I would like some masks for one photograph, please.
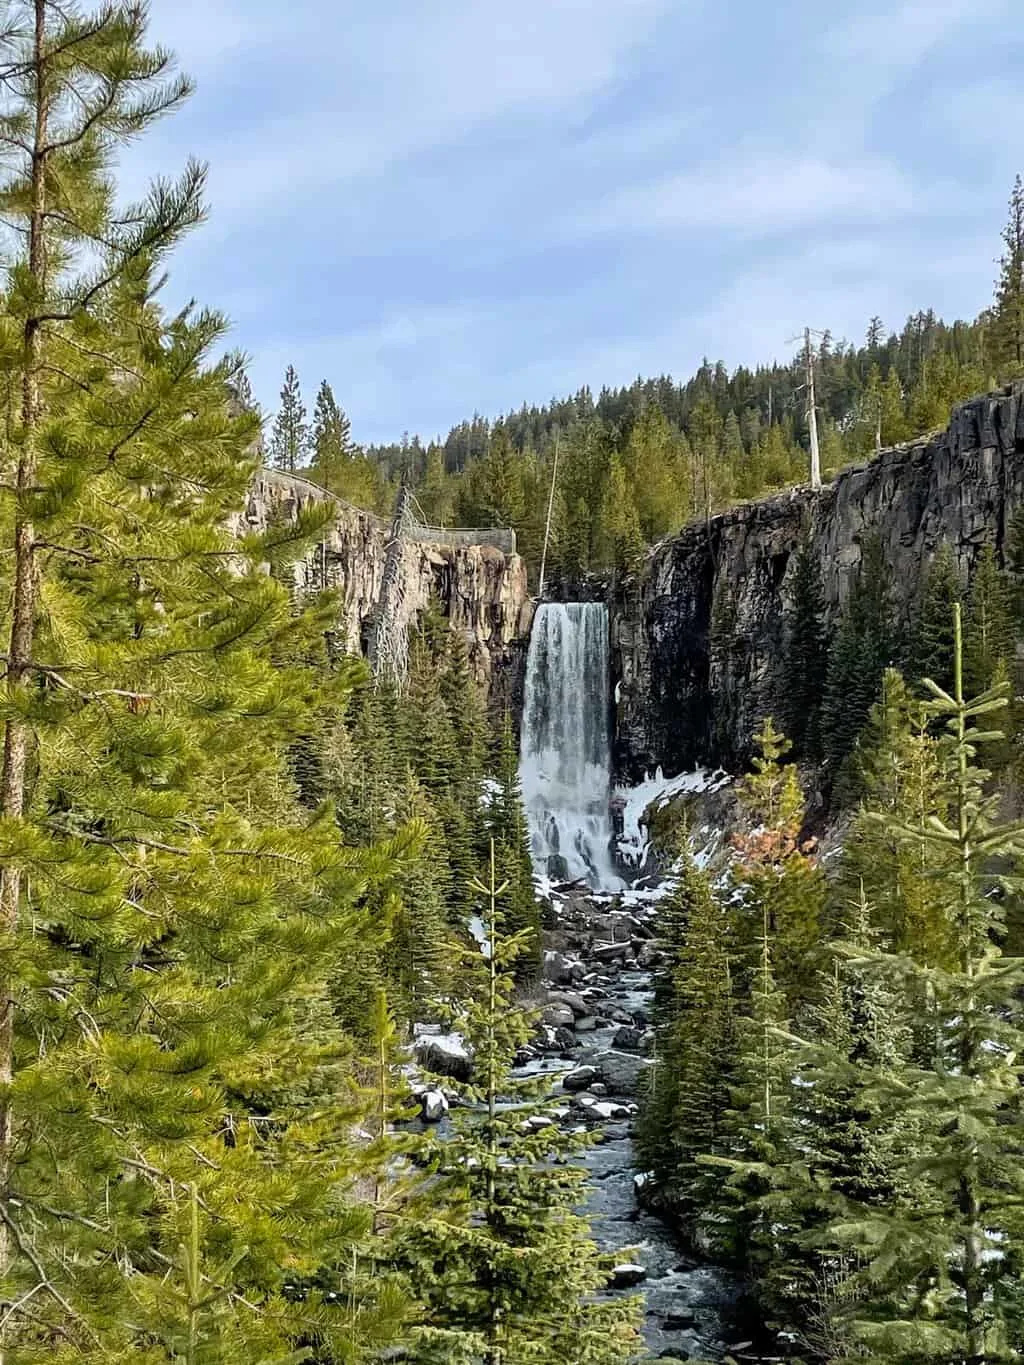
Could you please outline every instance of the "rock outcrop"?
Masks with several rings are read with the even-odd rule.
[[[733,766],[746,760],[752,735],[766,713],[777,708],[781,662],[785,656],[794,552],[806,523],[821,571],[828,611],[834,619],[858,570],[865,540],[879,534],[891,574],[893,605],[904,620],[908,617],[921,581],[921,569],[942,543],[949,543],[965,583],[986,543],[1003,563],[1010,516],[1024,501],[1024,385],[1018,384],[957,407],[947,432],[886,451],[866,465],[846,470],[819,491],[804,487],[729,510],[654,546],[638,576],[614,587],[610,604],[616,703],[615,762],[620,776],[634,780],[660,763],[668,773],[706,764]]]
[[[465,632],[471,662],[479,682],[504,694],[513,694],[525,666],[525,649],[532,613],[525,568],[509,532],[431,532],[424,528],[404,541],[401,560],[402,608],[407,622],[413,621],[435,591],[454,627]],[[292,523],[310,503],[331,502],[335,514],[324,540],[294,567],[299,592],[336,588],[342,597],[339,630],[347,649],[365,651],[372,614],[378,600],[390,533],[390,524],[373,514],[351,506],[303,477],[263,468],[253,484],[245,510],[236,518],[237,531],[266,529],[268,525]]]

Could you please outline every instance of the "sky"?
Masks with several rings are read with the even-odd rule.
[[[228,314],[263,409],[275,410],[285,365],[295,364],[308,408],[326,377],[361,443],[440,434],[475,411],[493,417],[523,404],[667,372],[685,379],[706,356],[732,367],[786,358],[805,324],[859,341],[873,313],[897,328],[909,313],[931,306],[943,318],[972,317],[990,300],[1013,175],[1024,170],[1024,24],[1013,0],[485,0],[151,0],[152,38],[172,47],[198,87],[189,104],[130,149],[122,163],[123,192],[133,198],[151,176],[175,174],[190,154],[208,163],[209,220],[173,256],[167,302],[195,298]]]

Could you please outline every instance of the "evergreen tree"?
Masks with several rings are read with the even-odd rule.
[[[417,1365],[480,1361],[488,1365],[561,1365],[566,1359],[588,1365],[626,1365],[638,1347],[636,1301],[596,1300],[610,1267],[588,1238],[586,1222],[576,1213],[584,1172],[565,1161],[586,1143],[585,1135],[562,1131],[549,1118],[550,1101],[531,1101],[547,1083],[510,1077],[512,1057],[530,1035],[532,1020],[512,1003],[512,968],[523,948],[522,936],[505,937],[500,930],[498,906],[508,887],[496,881],[496,861],[492,849],[487,883],[473,881],[470,892],[480,898],[485,930],[483,952],[467,963],[466,999],[460,1029],[472,1052],[476,1081],[464,1093],[472,1103],[455,1111],[455,1131],[439,1144],[434,1159],[438,1176],[432,1192],[434,1214],[410,1224],[398,1247],[399,1262],[429,1310],[410,1353]]]
[[[874,970],[898,984],[906,1001],[932,1000],[931,1053],[893,1078],[866,1066],[863,1082],[901,1107],[917,1132],[903,1159],[905,1175],[916,1183],[914,1197],[879,1208],[855,1202],[830,1229],[836,1242],[855,1251],[866,1263],[852,1325],[874,1357],[935,1361],[964,1360],[980,1365],[1017,1356],[1024,1334],[1017,1287],[1024,1134],[1017,1059],[1024,1044],[1020,999],[1024,962],[1001,955],[1002,910],[988,865],[994,857],[1016,861],[1024,852],[1019,825],[998,821],[998,796],[985,794],[986,773],[975,765],[975,754],[993,716],[1005,708],[1005,693],[993,689],[972,701],[964,697],[960,606],[954,605],[954,678],[951,693],[930,682],[930,712],[945,728],[944,770],[953,793],[948,820],[933,812],[923,826],[907,827],[907,837],[918,841],[925,855],[954,853],[955,869],[934,884],[956,936],[956,963],[942,973],[902,956],[874,953]]]
[[[272,535],[233,540],[226,529],[255,473],[255,416],[233,415],[228,393],[240,364],[208,359],[226,330],[219,315],[190,308],[167,318],[153,299],[166,254],[202,216],[200,167],[123,211],[115,206],[112,174],[120,147],[188,95],[166,52],[145,48],[145,7],[113,3],[92,14],[43,0],[5,36],[5,216],[19,227],[0,363],[23,397],[9,449],[17,492],[0,519],[9,614],[4,700],[2,927],[4,1016],[0,1036],[0,1274],[4,1301],[0,1349],[18,1362],[294,1359],[309,1338],[340,1349],[348,1329],[320,1294],[290,1295],[290,1278],[328,1267],[338,1283],[369,1234],[369,1214],[356,1193],[350,1046],[329,1011],[327,986],[340,941],[374,934],[358,898],[392,858],[342,848],[330,811],[300,808],[286,756],[327,696],[340,707],[352,682],[299,664],[279,668],[274,657],[286,636],[322,633],[337,609],[331,602],[294,617],[286,590],[265,568],[302,551],[324,525],[316,513],[301,517],[288,545]],[[371,1296],[362,1301],[368,1333],[385,1342],[393,1335]]]
[[[989,337],[989,344],[993,366],[998,374],[1005,377],[1018,377],[1024,370],[1024,184],[1019,174],[1015,180],[1010,200],[1008,221],[1001,234],[1005,249],[1001,260]]]
[[[271,457],[276,468],[293,473],[304,464],[308,455],[310,442],[309,429],[306,423],[306,410],[302,400],[298,376],[293,366],[288,365],[281,393],[281,404],[273,425],[271,440]]]
[[[930,732],[926,706],[911,693],[898,671],[890,669],[884,674],[881,694],[858,741],[854,761],[857,787],[863,798],[844,842],[840,883],[847,901],[862,893],[874,908],[875,926],[888,950],[908,953],[921,963],[948,966],[953,961],[954,939],[933,887],[937,866],[934,852],[926,860],[919,840],[905,837],[906,827],[923,828],[932,813],[948,819],[949,790],[943,780],[939,742]],[[943,865],[943,875],[952,871],[952,860]]]
[[[783,662],[781,698],[787,733],[791,736],[795,755],[814,761],[820,754],[819,719],[824,697],[828,656],[822,583],[809,529],[805,529],[796,556],[792,582],[788,640]]]
[[[707,878],[684,848],[679,858],[677,887],[659,909],[657,935],[664,957],[655,978],[655,1057],[647,1078],[637,1136],[638,1151],[645,1168],[653,1174],[659,1194],[680,1217],[688,1234],[697,1242],[700,1222],[714,1206],[713,1187],[719,1177],[697,1158],[724,1152],[723,1117],[728,1107],[737,1029],[732,987],[730,919],[726,910],[716,902]],[[699,1230],[714,1238],[711,1226]]]
[[[351,429],[349,419],[337,403],[330,384],[324,378],[319,388],[314,409],[311,438],[313,467],[321,481],[329,482],[331,473],[336,471],[336,467],[356,453],[351,438]]]
[[[823,755],[832,779],[835,799],[848,802],[855,793],[855,782],[847,762],[859,733],[879,692],[883,671],[891,663],[892,633],[888,593],[888,573],[880,541],[874,536],[864,544],[858,576],[852,586],[830,647],[821,722]]]
[[[517,966],[517,975],[535,974],[539,970],[541,949],[539,911],[533,885],[529,832],[522,800],[517,747],[510,713],[506,710],[497,746],[494,786],[489,796],[486,827],[494,848],[498,869],[506,888],[502,901],[502,928],[510,936],[525,933],[523,958]]]
[[[938,549],[924,573],[919,602],[913,629],[909,663],[909,674],[912,679],[931,678],[946,690],[952,685],[952,606],[961,602],[961,587],[958,569],[950,546],[944,542]]]
[[[993,548],[989,544],[982,550],[971,584],[964,633],[964,666],[965,686],[972,695],[988,690],[994,684],[999,665],[1008,666],[1014,656],[1014,642],[1011,601],[1008,586],[997,565]]]

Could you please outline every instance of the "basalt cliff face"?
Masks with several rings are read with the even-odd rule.
[[[505,700],[521,676],[532,611],[524,562],[509,546],[507,533],[437,531],[435,540],[427,527],[403,539],[400,564],[402,624],[411,625],[434,591],[454,627],[465,634],[477,680]],[[263,468],[252,485],[246,507],[235,519],[238,533],[293,521],[309,503],[331,502],[335,515],[323,540],[295,566],[295,583],[300,592],[334,588],[341,596],[339,631],[348,649],[365,651],[372,615],[378,601],[391,530],[387,521],[347,504],[302,477]]]
[[[615,764],[621,778],[636,779],[660,763],[668,774],[705,762],[733,767],[746,759],[756,727],[778,704],[795,551],[806,523],[821,572],[828,612],[834,619],[857,573],[866,539],[879,535],[891,573],[893,607],[906,620],[920,586],[922,569],[942,542],[950,544],[965,583],[986,543],[1003,563],[1010,516],[1024,501],[1024,384],[960,405],[945,433],[885,452],[864,466],[848,469],[819,491],[804,487],[732,509],[655,545],[639,573],[610,589],[612,664],[616,691]]]

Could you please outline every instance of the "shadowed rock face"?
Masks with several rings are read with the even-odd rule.
[[[921,580],[921,569],[944,541],[949,544],[966,583],[984,545],[991,544],[1003,564],[1010,516],[1024,501],[1024,385],[1019,384],[959,406],[945,433],[884,452],[867,465],[849,469],[817,492],[805,487],[729,510],[706,523],[692,525],[652,549],[640,574],[615,586],[611,598],[612,669],[617,686],[615,765],[619,776],[634,780],[660,763],[668,773],[704,763],[734,765],[746,760],[753,732],[777,703],[795,551],[805,522],[809,524],[830,615],[835,617],[856,575],[866,539],[877,532],[890,568],[893,602],[901,618],[907,619]]]
[[[479,681],[495,690],[502,699],[520,689],[532,609],[523,559],[492,544],[436,544],[424,539],[409,539],[404,546],[401,565],[403,613],[410,624],[426,605],[433,589],[454,626],[465,633],[472,665]],[[322,543],[295,565],[296,588],[301,592],[332,588],[339,590],[342,601],[339,627],[349,650],[365,649],[371,614],[378,600],[390,533],[389,523],[372,514],[348,505],[302,477],[262,468],[252,486],[246,508],[236,519],[239,532],[265,529],[270,522],[292,522],[309,503],[333,502],[336,517]],[[482,541],[492,533],[480,532]]]

